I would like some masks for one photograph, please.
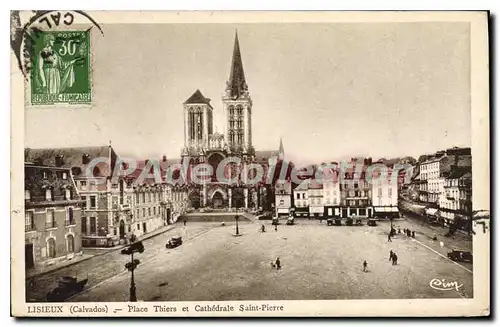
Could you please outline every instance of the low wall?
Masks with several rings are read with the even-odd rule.
[[[240,222],[247,221],[252,221],[246,217],[241,213],[190,213],[181,216],[178,221],[186,220],[186,222],[230,222],[235,220],[235,216],[238,216]]]

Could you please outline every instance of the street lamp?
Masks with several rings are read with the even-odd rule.
[[[137,302],[136,291],[134,276],[134,271],[136,267],[140,264],[140,260],[133,258],[134,253],[144,253],[144,248],[142,241],[131,244],[120,252],[122,254],[131,256],[131,261],[125,264],[126,269],[131,272],[130,296],[130,302]]]
[[[239,217],[237,216],[235,216],[236,226],[236,234],[238,237],[239,233],[239,228],[238,223]]]

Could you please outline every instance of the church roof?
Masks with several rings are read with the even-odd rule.
[[[238,37],[237,33],[236,33],[231,67],[229,80],[227,84],[227,89],[230,90],[230,96],[232,97],[239,98],[247,88],[244,72],[241,56]]]
[[[204,97],[200,90],[198,88],[185,102],[185,104],[206,104],[210,105],[210,100],[212,99]]]

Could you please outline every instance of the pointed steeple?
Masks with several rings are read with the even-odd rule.
[[[284,149],[282,141],[282,137],[280,137],[280,142],[279,147],[278,156],[280,160],[283,160],[284,156]]]
[[[234,98],[238,98],[247,92],[248,88],[246,82],[243,67],[240,50],[238,36],[237,31],[235,35],[235,40],[231,67],[229,81],[227,82],[227,86],[226,90],[228,93],[228,95]]]

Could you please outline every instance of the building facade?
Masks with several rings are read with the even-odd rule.
[[[273,196],[270,190],[261,191],[262,183],[247,183],[256,176],[256,171],[249,168],[252,164],[259,163],[262,167],[262,162],[266,163],[270,160],[269,151],[255,151],[252,142],[252,116],[253,104],[245,77],[238,36],[236,33],[229,76],[222,99],[222,105],[225,115],[225,134],[215,133],[213,111],[210,98],[205,97],[198,89],[183,103],[184,121],[184,146],[181,152],[182,162],[189,167],[185,182],[188,186],[188,206],[194,209],[209,207],[216,209],[232,210],[236,208],[257,208],[262,207],[262,194]],[[211,176],[196,177],[194,181],[195,167],[199,164],[205,164],[211,167]],[[223,162],[228,158],[237,158],[232,162]]]
[[[80,254],[82,247],[81,224],[81,208],[82,202],[77,191],[70,169],[50,166],[42,166],[31,163],[25,163],[25,266],[27,270],[46,265],[51,265],[58,261],[73,258],[75,254]]]

